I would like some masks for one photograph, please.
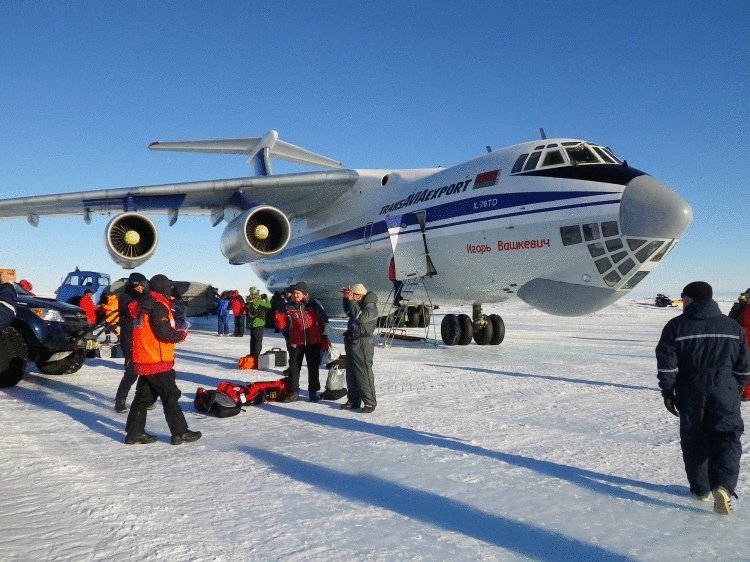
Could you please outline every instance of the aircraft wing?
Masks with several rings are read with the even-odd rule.
[[[152,214],[221,215],[225,208],[245,209],[255,205],[264,204],[276,207],[292,218],[314,213],[326,207],[352,187],[360,176],[354,169],[335,170],[230,179],[203,181],[33,196],[0,200],[0,218],[26,218],[33,225],[37,224],[40,216],[68,216],[83,215],[87,221],[91,214],[112,214],[131,211]]]

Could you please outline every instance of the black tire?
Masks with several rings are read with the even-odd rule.
[[[461,331],[457,316],[453,314],[447,314],[443,319],[441,323],[441,336],[444,344],[448,346],[453,346],[458,344],[461,336]]]
[[[0,333],[0,387],[5,388],[14,386],[20,382],[25,374],[28,361],[28,348],[23,338],[19,332],[12,327],[8,327]]]
[[[484,327],[479,330],[475,330],[473,336],[475,342],[479,345],[489,345],[492,339],[494,331],[493,330],[493,323],[485,316],[483,316],[484,323]]]
[[[419,326],[420,318],[420,312],[418,307],[409,307],[406,314],[407,318],[406,323],[406,327],[415,328]]]
[[[505,327],[504,322],[500,316],[496,314],[491,314],[488,318],[491,324],[493,329],[493,333],[489,343],[491,345],[498,345],[504,340],[505,332]]]
[[[83,366],[86,356],[86,349],[76,349],[73,353],[60,360],[51,362],[40,360],[35,361],[37,366],[42,373],[55,376],[75,373]]]
[[[461,330],[461,336],[458,342],[458,345],[468,345],[472,341],[474,332],[472,319],[466,314],[458,315],[458,320]]]

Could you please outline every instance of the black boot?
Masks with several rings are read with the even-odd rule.
[[[116,400],[114,407],[115,411],[118,413],[125,413],[129,410],[127,408],[124,400]]]
[[[125,438],[125,444],[131,445],[134,444],[149,444],[153,443],[157,441],[157,437],[154,435],[146,433],[139,434],[127,434]]]
[[[196,441],[201,438],[202,435],[200,431],[194,431],[188,430],[181,434],[176,434],[171,437],[171,445],[178,445],[183,443],[187,443]]]

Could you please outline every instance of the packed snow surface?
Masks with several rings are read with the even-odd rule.
[[[664,409],[656,382],[654,351],[662,326],[681,309],[653,307],[648,301],[622,300],[602,311],[579,319],[548,316],[521,304],[483,308],[485,313],[500,313],[508,331],[501,346],[448,347],[434,341],[402,342],[374,351],[378,407],[372,415],[339,410],[339,402],[307,402],[303,367],[302,400],[293,404],[265,403],[226,419],[209,418],[193,410],[196,388],[214,388],[219,383],[279,379],[282,371],[239,371],[236,360],[249,352],[249,338],[216,337],[215,318],[195,319],[188,339],[178,347],[176,370],[189,427],[204,434],[198,442],[172,447],[161,408],[149,412],[147,430],[160,436],[157,444],[128,446],[123,443],[126,416],[113,411],[113,398],[122,373],[123,359],[92,359],[76,374],[58,377],[40,375],[34,367],[17,387],[0,390],[0,474],[0,559],[4,561],[86,561],[385,560],[579,560],[750,560],[750,528],[746,503],[750,488],[745,457],[733,514],[721,517],[689,496],[681,459],[677,420]],[[263,348],[285,347],[281,336],[267,329]],[[332,340],[343,351],[341,320],[334,320]],[[728,312],[730,300],[719,303]]]

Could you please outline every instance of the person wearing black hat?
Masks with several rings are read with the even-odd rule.
[[[750,353],[743,329],[737,322],[722,314],[712,296],[712,288],[707,282],[697,281],[688,284],[682,291],[683,313],[669,321],[664,328],[656,348],[657,374],[665,406],[669,412],[680,418],[680,437],[685,470],[693,497],[701,501],[710,501],[713,494],[714,511],[720,514],[728,514],[732,511],[731,496],[737,497],[735,491],[738,480],[742,450],[740,440],[744,427],[740,409],[740,393],[750,379]]]
[[[190,431],[179,403],[180,391],[176,384],[176,375],[173,367],[175,358],[174,350],[175,344],[184,341],[187,335],[187,331],[175,329],[170,296],[172,284],[165,275],[155,275],[149,280],[150,291],[141,299],[130,304],[129,313],[134,320],[132,358],[134,371],[138,376],[135,395],[127,420],[125,444],[148,444],[156,441],[156,436],[145,432],[147,409],[160,397],[164,413],[171,434],[171,444],[176,445],[197,440],[201,437],[200,431]]]
[[[130,303],[139,300],[147,289],[147,280],[145,276],[137,272],[132,272],[129,277],[123,292],[118,300],[118,309],[120,321],[120,339],[119,343],[124,356],[124,373],[115,395],[115,410],[119,413],[127,413],[126,400],[130,389],[137,380],[137,375],[133,372],[132,356],[133,318],[131,318],[128,309]]]
[[[308,393],[309,401],[314,402],[318,401],[317,393],[320,389],[319,370],[322,349],[327,349],[331,346],[327,336],[328,318],[323,306],[316,300],[309,297],[307,283],[299,282],[294,285],[292,293],[292,299],[283,310],[277,313],[276,324],[281,330],[287,340],[287,346],[289,353],[289,365],[288,369],[289,383],[289,392],[283,402],[294,402],[299,400],[299,381],[302,362],[306,360],[308,372]]]

